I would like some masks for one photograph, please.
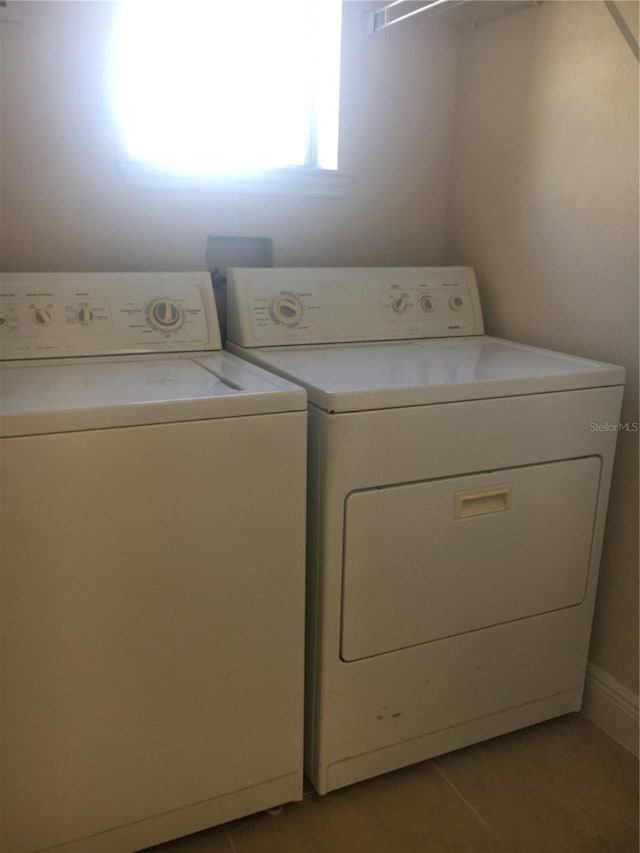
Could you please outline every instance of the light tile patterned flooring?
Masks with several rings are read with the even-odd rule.
[[[575,713],[342,789],[321,798],[310,789],[301,803],[288,804],[279,815],[258,814],[185,838],[148,849],[147,853],[345,853],[499,853],[637,853],[638,849],[638,761],[580,714]]]

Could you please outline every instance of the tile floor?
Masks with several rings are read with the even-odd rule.
[[[379,853],[581,853],[638,853],[638,761],[579,713],[557,719],[369,780],[321,797],[310,789],[301,803],[288,804],[279,815],[258,814],[182,839],[150,848],[145,853]]]

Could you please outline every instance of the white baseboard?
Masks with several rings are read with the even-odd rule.
[[[582,711],[583,715],[594,723],[635,756],[639,756],[639,698],[606,672],[593,664],[588,664]]]

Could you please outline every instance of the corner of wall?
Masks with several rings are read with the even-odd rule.
[[[582,714],[635,756],[639,756],[639,698],[606,672],[593,664],[589,664],[587,671]]]

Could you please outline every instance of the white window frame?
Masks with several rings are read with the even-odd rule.
[[[340,198],[344,196],[351,182],[352,173],[341,170],[326,170],[310,167],[288,167],[212,176],[196,176],[180,174],[121,155],[117,161],[123,178],[128,185],[139,188],[148,189],[207,191],[222,193]]]

